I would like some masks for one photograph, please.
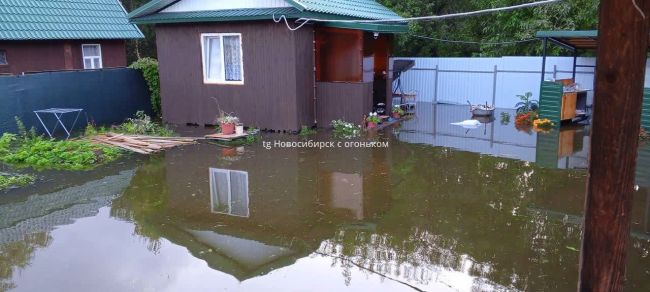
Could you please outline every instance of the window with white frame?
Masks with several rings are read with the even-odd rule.
[[[7,56],[6,51],[0,49],[0,65],[8,65]]]
[[[237,33],[207,33],[201,35],[202,56],[203,66],[204,83],[211,84],[244,84],[244,75],[242,54],[242,45],[241,34]]]
[[[98,44],[82,44],[82,51],[83,63],[84,69],[100,69],[103,67],[102,63],[101,46]]]

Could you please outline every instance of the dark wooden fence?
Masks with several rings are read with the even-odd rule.
[[[42,134],[42,129],[33,111],[51,108],[80,108],[84,110],[81,115],[75,129],[82,129],[88,121],[100,125],[108,125],[121,122],[141,109],[151,115],[150,94],[148,88],[140,72],[136,70],[124,68],[113,69],[86,71],[70,71],[48,72],[14,76],[0,76],[0,133],[17,131],[15,117],[20,118],[28,128],[34,127]],[[53,117],[48,116],[46,122],[53,125],[55,121]],[[73,122],[68,119],[73,117],[66,117],[66,122]]]

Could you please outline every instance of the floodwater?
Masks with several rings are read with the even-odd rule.
[[[175,149],[151,157],[132,156],[93,171],[69,174],[43,173],[45,183],[0,195],[0,291],[457,291],[575,291],[577,280],[589,134],[588,128],[576,127],[547,134],[520,132],[498,120],[477,129],[465,129],[448,125],[467,118],[458,107],[419,105],[417,118],[385,131],[356,140],[388,142],[389,148],[346,148],[345,140],[332,140],[326,132],[306,139],[343,142],[340,147],[322,149],[277,147],[274,141],[302,141],[306,138],[280,134],[264,134],[262,141],[272,143],[230,149],[207,143]],[[650,179],[645,165],[639,167],[626,279],[628,291],[650,291]],[[644,147],[639,159],[649,159],[650,147]],[[200,129],[185,129],[188,135],[199,135]]]

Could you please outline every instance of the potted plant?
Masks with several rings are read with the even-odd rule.
[[[374,113],[370,113],[370,114],[366,119],[367,124],[367,128],[372,129],[377,127],[377,126],[381,121],[381,120],[378,115],[379,114],[372,112]]]
[[[394,119],[400,119],[405,113],[405,111],[399,106],[394,106],[392,110],[392,115]]]
[[[230,114],[228,114],[221,112],[220,117],[219,116],[218,121],[221,127],[221,133],[225,135],[231,135],[235,133],[235,128],[237,123],[239,123],[239,118]]]

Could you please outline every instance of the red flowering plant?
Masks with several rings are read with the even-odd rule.
[[[517,116],[515,120],[515,125],[518,130],[528,132],[532,129],[535,120],[538,119],[538,113],[534,111],[528,111],[530,112],[521,113],[517,114]]]

